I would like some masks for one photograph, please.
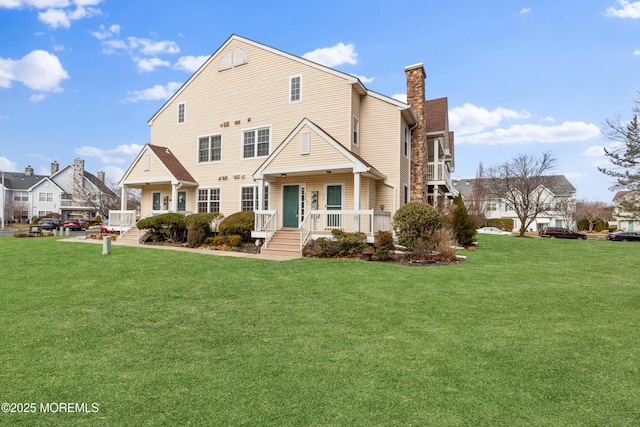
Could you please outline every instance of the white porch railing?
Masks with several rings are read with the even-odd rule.
[[[111,231],[118,231],[122,234],[131,228],[136,224],[136,210],[126,211],[121,211],[109,210],[109,218],[108,229]]]
[[[267,248],[269,242],[275,233],[277,229],[277,213],[276,209],[271,211],[255,211],[255,225],[254,227],[256,231],[261,231],[265,232],[265,237],[263,245],[264,248]]]
[[[427,179],[437,181],[444,181],[448,183],[451,181],[449,172],[445,166],[444,162],[428,162],[427,167]]]

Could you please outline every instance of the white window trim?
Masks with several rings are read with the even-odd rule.
[[[360,146],[360,122],[359,117],[358,117],[354,115],[353,117],[352,126],[352,140],[351,142],[353,146],[358,147]]]
[[[409,158],[409,155],[411,151],[411,132],[409,127],[407,125],[404,129],[403,144],[403,154],[405,158]]]
[[[242,160],[247,160],[264,159],[268,157],[272,152],[272,147],[273,133],[271,125],[267,125],[263,126],[259,126],[250,128],[242,129],[240,137],[240,156]],[[257,131],[262,129],[269,129],[269,143],[268,154],[259,156],[257,154],[258,148]],[[244,157],[244,133],[252,131],[256,132],[256,135],[254,151],[254,157]]]
[[[178,104],[177,112],[177,116],[176,119],[178,124],[182,124],[186,123],[186,103],[184,102],[182,102]],[[182,121],[180,121],[180,109],[181,105],[183,109],[182,116]]]
[[[298,103],[302,101],[302,75],[294,75],[289,78],[289,103]],[[292,85],[293,81],[295,78],[299,78],[299,95],[298,99],[294,100],[292,100]]]
[[[300,154],[302,155],[306,155],[310,154],[310,132],[304,132],[300,134]]]
[[[196,164],[198,165],[214,163],[221,163],[223,160],[222,149],[224,136],[220,133],[212,134],[197,136]],[[211,138],[216,136],[220,136],[220,160],[211,160],[210,156],[211,154]],[[209,161],[200,161],[200,138],[208,138],[209,140],[208,152],[209,156]]]
[[[218,202],[219,204],[219,208],[218,212],[221,212],[222,204],[222,188],[218,186],[211,187],[199,187],[196,192],[196,211],[200,214],[200,203],[205,202],[199,199],[199,190],[207,190],[207,198],[206,202],[207,208],[206,213],[213,213],[209,209],[212,201],[211,196],[211,190],[219,190],[219,198]]]

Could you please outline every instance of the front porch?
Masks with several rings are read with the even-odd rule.
[[[390,211],[372,210],[311,210],[303,219],[298,227],[292,228],[278,227],[279,221],[277,210],[255,211],[255,227],[251,237],[263,240],[262,249],[269,250],[273,238],[277,232],[286,231],[295,232],[297,242],[291,242],[291,236],[288,237],[290,250],[294,247],[297,251],[301,251],[305,244],[311,239],[316,239],[322,237],[330,237],[332,229],[339,229],[346,232],[360,232],[365,234],[368,243],[373,243],[377,231],[391,231],[391,215]]]

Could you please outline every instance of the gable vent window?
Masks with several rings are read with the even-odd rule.
[[[290,102],[297,102],[301,100],[301,76],[295,76],[290,78]]]
[[[301,134],[300,147],[300,154],[309,154],[310,150],[310,136],[309,132],[306,132]]]
[[[185,103],[182,103],[178,104],[178,112],[177,119],[178,123],[184,123],[185,121]]]
[[[230,69],[238,66],[243,65],[248,63],[248,59],[246,54],[240,49],[236,49],[232,51],[225,54],[220,61],[218,67],[218,71],[222,71]]]

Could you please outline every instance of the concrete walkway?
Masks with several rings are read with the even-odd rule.
[[[112,252],[114,247],[121,246],[135,247],[148,249],[171,250],[186,252],[197,253],[205,255],[222,256],[228,256],[242,258],[258,259],[274,261],[286,261],[299,258],[295,256],[272,255],[254,254],[240,252],[216,250],[200,248],[190,248],[178,246],[160,245],[151,245],[139,244],[125,241],[121,242],[117,240],[112,241]],[[102,240],[87,238],[83,236],[79,236],[59,240],[63,242],[80,243],[103,244]]]

